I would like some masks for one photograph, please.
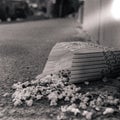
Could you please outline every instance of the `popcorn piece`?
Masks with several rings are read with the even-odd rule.
[[[57,120],[65,120],[67,118],[64,113],[59,113],[61,114],[57,116]]]
[[[50,101],[50,106],[57,105],[58,95],[56,91],[51,93],[47,96],[48,98],[51,102]]]
[[[70,112],[74,113],[74,115],[80,114],[81,113],[79,109],[77,108],[75,104],[73,104],[69,106],[62,106],[61,109],[62,112]]]
[[[113,103],[115,104],[113,105],[118,105],[120,102],[120,100],[118,99],[114,99]]]
[[[61,106],[61,110],[62,112],[66,112],[67,111],[67,107],[69,106],[65,105],[67,106]]]
[[[70,101],[70,99],[67,95],[64,100],[66,101]]]
[[[83,109],[87,109],[87,105],[85,103],[81,102],[79,106],[79,107]]]
[[[95,107],[95,109],[96,111],[100,111],[100,108],[99,107]]]
[[[90,100],[90,107],[95,108],[96,106],[96,100],[92,100],[91,102]]]
[[[52,101],[51,99],[50,106],[56,106],[57,104],[57,102],[54,98]]]
[[[36,98],[37,100],[41,100],[43,96],[44,95],[37,95]]]
[[[74,115],[80,114],[81,113],[79,109],[75,107],[77,106],[74,104],[70,106],[67,108],[67,111],[74,113]]]
[[[26,87],[31,84],[29,81],[27,81],[23,83],[22,86],[24,85]]]
[[[120,106],[118,106],[119,112],[120,110]]]
[[[93,115],[93,113],[92,112],[84,111],[82,115],[86,117],[85,118],[88,120],[91,120]]]
[[[20,100],[16,100],[14,103],[14,105],[15,107],[21,105],[22,103],[22,101]]]
[[[89,82],[87,81],[84,82],[85,85],[89,85]]]
[[[40,80],[38,79],[37,80],[33,80],[32,79],[31,84],[34,84],[32,85],[36,84],[40,83]]]
[[[101,97],[98,97],[96,101],[97,106],[98,105],[101,105],[102,101]]]
[[[108,80],[109,79],[105,77],[101,80],[104,82],[107,82]]]
[[[9,93],[6,93],[2,96],[5,97],[6,97],[10,95]]]
[[[26,102],[27,106],[31,107],[33,104],[33,100],[31,99],[29,100],[24,101]]]
[[[15,89],[21,89],[22,87],[22,86],[21,82],[20,82],[13,84],[12,88]]]
[[[76,99],[74,95],[73,97],[72,97],[70,102],[73,103],[77,100]]]
[[[109,100],[113,100],[114,99],[113,96],[108,96],[108,97]]]
[[[89,97],[85,97],[83,100],[84,103],[87,103],[89,101]]]
[[[61,94],[57,97],[60,99],[63,99],[64,95],[63,97],[63,94]]]
[[[112,108],[106,108],[104,112],[103,111],[103,115],[110,114],[114,113],[116,111]]]

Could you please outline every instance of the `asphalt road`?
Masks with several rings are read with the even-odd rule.
[[[35,78],[35,76],[41,73],[47,60],[47,58],[51,49],[56,42],[65,41],[71,41],[74,33],[75,25],[75,21],[71,19],[56,19],[54,20],[49,20],[39,21],[14,23],[8,24],[9,23],[0,24],[0,99],[1,97],[0,102],[5,104],[9,102],[1,96],[6,92],[10,92],[12,84],[21,81],[31,80]]]

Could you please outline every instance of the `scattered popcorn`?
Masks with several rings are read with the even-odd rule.
[[[103,115],[110,114],[114,113],[116,111],[112,108],[106,108],[104,112],[103,111]]]
[[[15,90],[12,96],[12,99],[14,106],[18,106],[24,104],[25,104],[28,106],[32,106],[35,100],[48,99],[46,100],[50,101],[50,106],[54,106],[58,105],[60,101],[63,101],[66,105],[61,107],[61,112],[64,112],[62,113],[70,112],[74,114],[76,116],[77,114],[81,114],[81,111],[85,111],[83,112],[83,116],[88,120],[91,120],[93,116],[93,113],[91,112],[86,111],[88,110],[92,110],[96,112],[100,113],[104,115],[115,112],[114,111],[114,108],[120,111],[120,99],[110,95],[107,91],[92,91],[84,93],[82,92],[81,87],[74,84],[69,83],[70,75],[70,71],[68,70],[63,70],[56,73],[52,74],[41,77],[42,75],[39,76],[35,79],[37,80],[28,81],[21,83],[19,82],[14,84],[12,87]],[[62,120],[65,116],[61,113],[61,114],[62,115],[57,117],[58,120]],[[110,107],[112,106],[113,108],[107,108],[104,106]],[[7,97],[7,93],[3,95]],[[104,110],[104,112],[102,111],[100,110]]]

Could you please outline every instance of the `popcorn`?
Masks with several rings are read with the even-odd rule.
[[[58,96],[57,92],[53,92],[51,93],[47,96],[48,98],[49,101],[50,99],[50,106],[57,105]]]
[[[79,109],[77,108],[75,104],[73,104],[69,106],[62,106],[61,109],[62,112],[70,112],[74,113],[75,117],[76,115],[81,113]]]
[[[98,97],[96,101],[97,106],[98,105],[101,105],[102,101],[103,102],[101,98],[102,97]]]
[[[114,113],[116,111],[112,108],[106,108],[104,112],[103,111],[103,115],[110,114]]]
[[[95,107],[95,109],[96,111],[100,111],[100,108],[99,107]]]
[[[67,107],[69,106],[65,105],[67,106],[61,106],[61,111],[63,112],[67,112]]]
[[[41,100],[43,96],[44,95],[37,95],[36,98],[37,100]]]
[[[50,101],[50,106],[56,106],[59,102],[61,100],[65,101],[63,102],[71,105],[62,106],[61,109],[61,110],[63,113],[70,112],[74,113],[75,117],[77,114],[81,114],[81,110],[84,110],[82,115],[88,120],[91,120],[93,116],[93,112],[85,111],[90,109],[100,113],[104,115],[109,114],[114,112],[114,109],[112,108],[105,108],[106,104],[107,106],[111,105],[114,107],[118,110],[120,110],[120,99],[114,97],[109,94],[105,91],[94,91],[83,93],[81,91],[81,87],[79,87],[74,84],[69,83],[70,74],[68,70],[67,73],[65,70],[58,73],[50,74],[52,75],[47,75],[43,77],[41,77],[42,75],[39,76],[35,79],[37,80],[32,80],[31,82],[27,81],[23,83],[18,82],[12,86],[15,91],[12,96],[14,106],[18,106],[24,104],[25,104],[28,106],[32,106],[35,99],[36,100],[40,100],[43,98],[45,98]],[[58,116],[58,119],[62,119],[62,116]],[[104,112],[100,111],[103,110],[103,106],[105,109],[105,111]]]
[[[89,101],[89,97],[85,97],[83,101],[85,103],[87,103]]]
[[[86,117],[85,118],[88,120],[91,120],[93,115],[93,112],[83,111],[82,115]]]
[[[62,94],[61,93],[58,97],[58,99],[61,99],[59,100],[63,99],[64,95]]]
[[[15,107],[21,105],[22,103],[22,101],[20,100],[16,100],[14,103],[14,105]]]
[[[87,105],[85,103],[81,102],[79,106],[81,109],[87,109]]]
[[[22,84],[23,85],[26,87],[31,84],[29,81],[27,81]],[[22,87],[23,87],[24,86],[22,86]]]
[[[22,86],[21,82],[17,82],[19,83],[13,84],[12,88],[15,89],[21,89],[22,87]]]
[[[89,82],[87,81],[84,82],[85,85],[89,85]]]
[[[66,118],[65,114],[63,113],[59,113],[61,114],[57,116],[57,120],[65,120]]]
[[[33,100],[31,99],[29,100],[24,101],[26,102],[27,106],[31,107],[33,104]]]
[[[11,94],[7,93],[6,93],[2,96],[5,97],[7,97]]]
[[[66,101],[70,101],[70,99],[67,95],[64,100]]]
[[[118,109],[120,112],[120,106],[119,104]]]

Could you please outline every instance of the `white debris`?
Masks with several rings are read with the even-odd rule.
[[[65,114],[62,112],[61,111],[60,115],[57,116],[57,120],[65,120],[66,118]]]
[[[96,111],[100,111],[100,108],[99,107],[95,107],[95,109]]]
[[[109,79],[105,77],[101,80],[104,82],[107,82],[108,80]]]
[[[50,100],[50,106],[58,105],[57,104],[58,96],[57,92],[53,92],[48,95],[48,100]]]
[[[27,106],[31,107],[33,104],[33,100],[31,98],[30,100],[26,100],[26,102]]]
[[[16,100],[14,103],[14,105],[15,107],[21,105],[22,103],[22,101],[20,100]]]
[[[2,96],[5,97],[6,97],[10,95],[9,93],[6,93]]]
[[[83,115],[87,120],[91,120],[93,116],[93,112],[86,111],[88,110],[92,110],[94,111],[103,113],[103,115],[114,112],[114,106],[117,110],[120,110],[120,106],[119,108],[120,103],[120,99],[114,97],[107,92],[105,91],[93,91],[87,92],[85,93],[81,92],[81,87],[78,86],[74,84],[69,83],[68,79],[69,81],[70,75],[69,77],[70,72],[68,71],[63,70],[63,71],[53,74],[42,77],[41,76],[43,75],[38,76],[36,80],[32,80],[30,83],[29,81],[22,83],[18,82],[12,86],[15,91],[14,92],[12,96],[14,106],[18,106],[24,104],[25,104],[28,106],[32,106],[35,99],[36,100],[46,99],[50,102],[50,106],[54,106],[58,105],[59,101],[64,101],[65,104],[71,104],[70,106],[66,105],[61,107],[61,111],[64,113],[69,112],[73,113],[76,117],[77,114],[81,114],[81,111],[84,110]],[[113,107],[113,108],[106,108],[104,112],[100,111],[103,110],[103,106],[105,109],[105,105],[112,105]],[[62,116],[58,116],[58,119],[62,119]],[[86,83],[87,86],[90,83]],[[7,94],[6,94],[3,96],[7,96]]]
[[[37,100],[41,100],[43,96],[44,95],[37,95],[36,98]]]
[[[82,115],[88,120],[91,120],[93,116],[93,112],[83,111]]]
[[[89,85],[89,82],[87,81],[84,82],[85,85]]]
[[[80,111],[75,104],[73,104],[67,108],[67,111],[69,111],[73,113],[74,113],[74,115],[80,114],[81,112]]]
[[[80,111],[75,104],[73,104],[69,106],[62,106],[61,109],[62,112],[69,112],[74,113],[74,115],[80,114],[81,112]]]
[[[103,115],[110,114],[114,113],[116,111],[112,108],[106,108],[104,112],[103,111]]]
[[[22,86],[21,82],[19,82],[14,84],[13,84],[12,88],[15,89],[19,89],[20,88],[21,90]]]
[[[118,106],[119,112],[120,110],[120,106]]]
[[[79,106],[80,108],[85,110],[86,108],[87,110],[87,105],[85,103],[81,102]]]

